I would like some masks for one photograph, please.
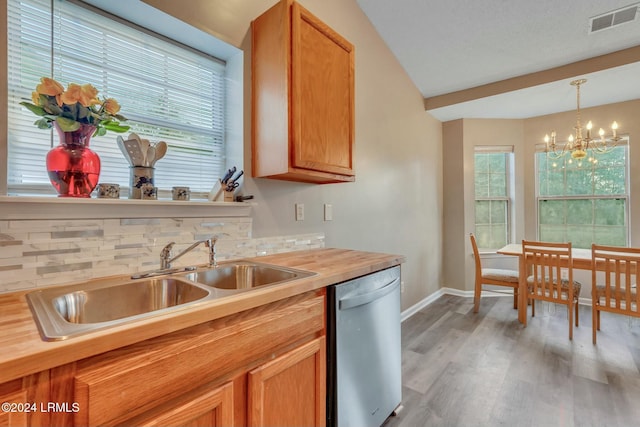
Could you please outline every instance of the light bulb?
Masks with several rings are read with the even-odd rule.
[[[586,126],[587,131],[588,130],[591,130],[593,126],[591,121],[589,121]]]

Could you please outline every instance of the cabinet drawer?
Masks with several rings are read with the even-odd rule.
[[[130,418],[197,387],[249,365],[254,361],[271,355],[279,349],[306,337],[324,334],[324,296],[312,292],[270,304],[130,346],[78,362],[74,379],[74,395],[81,408],[75,419],[76,425],[113,425]]]

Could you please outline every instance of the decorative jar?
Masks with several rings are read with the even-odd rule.
[[[91,137],[96,130],[96,126],[81,123],[79,130],[64,132],[54,120],[53,125],[57,132],[60,144],[51,149],[46,156],[46,165],[49,178],[59,197],[71,197],[88,198],[98,183],[101,165],[99,155],[89,148]]]

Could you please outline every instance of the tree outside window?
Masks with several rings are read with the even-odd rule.
[[[475,208],[475,233],[479,248],[487,249],[498,249],[510,242],[510,211],[509,182],[512,151],[506,152],[498,147],[477,147],[474,156]]]
[[[568,156],[555,160],[547,157],[546,153],[537,153],[538,238],[543,241],[558,242],[571,241],[574,248],[590,248],[592,243],[620,246],[626,246],[628,242],[628,146],[619,146],[606,153],[596,154],[597,162],[577,161]]]

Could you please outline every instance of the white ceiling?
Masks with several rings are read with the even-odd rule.
[[[620,50],[640,45],[640,9],[636,20],[591,34],[588,33],[590,18],[616,9],[634,4],[633,0],[356,0],[425,98],[457,91],[560,66]],[[640,98],[640,63],[634,63],[589,74],[578,75],[564,80],[440,108],[428,111],[438,119],[444,121],[460,118],[525,118],[575,109],[575,88],[568,83],[576,77],[587,78],[588,82],[581,88],[581,108]]]

